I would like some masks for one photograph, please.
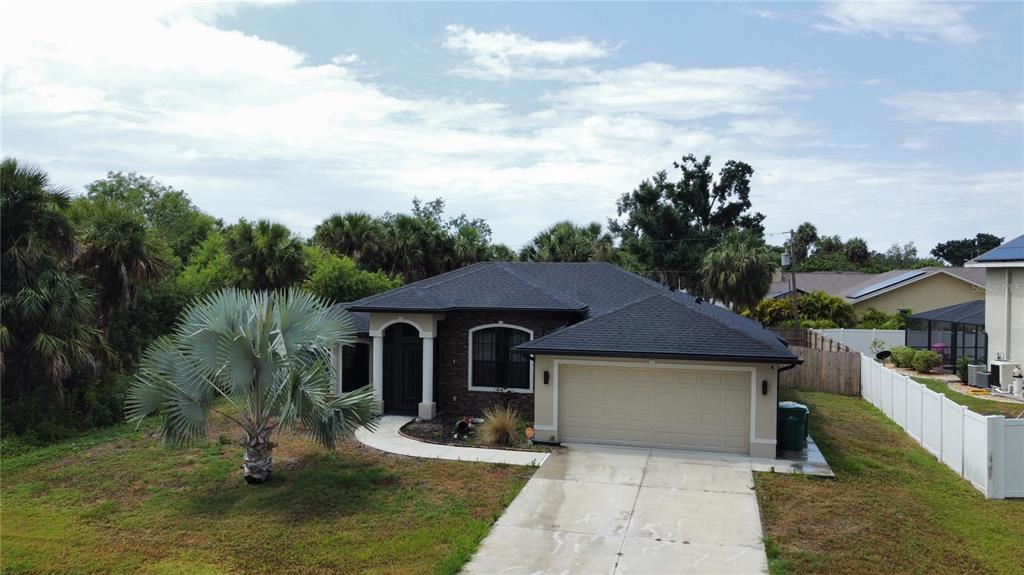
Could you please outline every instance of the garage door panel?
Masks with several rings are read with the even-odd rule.
[[[749,447],[750,393],[749,374],[741,372],[711,371],[687,369],[636,368],[580,366],[562,366],[559,378],[559,424],[562,440],[651,446],[655,447],[725,451],[746,453]]]

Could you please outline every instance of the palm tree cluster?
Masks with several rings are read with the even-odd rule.
[[[132,227],[133,217],[129,212],[105,206],[101,217],[90,218],[84,226],[77,226],[71,215],[74,203],[66,190],[52,185],[43,169],[8,158],[0,164],[0,208],[5,222],[0,229],[3,283],[0,292],[0,362],[6,429],[21,432],[30,427],[57,426],[64,419],[73,419],[68,408],[74,401],[69,392],[87,394],[91,380],[116,359],[101,326],[107,326],[113,312],[130,307],[140,284],[160,278],[164,270],[163,261],[153,253],[146,234]]]
[[[482,261],[503,261],[514,259],[513,251],[505,245],[492,243],[490,226],[482,219],[468,219],[464,214],[448,220],[444,216],[444,201],[439,198],[426,203],[414,198],[412,212],[408,214],[387,214],[378,218],[362,212],[353,212],[332,215],[316,227],[312,242],[328,251],[351,258],[365,269],[382,271],[392,276],[398,276],[408,283]]]

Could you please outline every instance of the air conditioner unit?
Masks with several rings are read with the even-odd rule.
[[[985,389],[989,389],[989,384],[991,373],[986,371],[977,371],[976,374],[976,386]]]
[[[977,373],[986,370],[986,364],[968,364],[967,369],[968,378],[967,385],[974,387],[984,387],[977,383]]]

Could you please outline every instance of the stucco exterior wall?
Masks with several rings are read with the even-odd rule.
[[[861,314],[872,308],[888,314],[895,314],[901,309],[909,309],[916,313],[985,298],[985,290],[944,273],[938,273],[929,277],[865,300],[852,304],[856,313]]]
[[[778,398],[777,391],[777,368],[782,366],[766,364],[749,364],[737,362],[707,362],[672,360],[652,360],[623,358],[565,356],[536,356],[534,363],[535,374],[534,413],[536,436],[538,440],[555,442],[559,441],[555,409],[555,378],[554,369],[555,359],[561,362],[584,361],[603,361],[634,364],[638,367],[644,367],[653,363],[661,365],[680,365],[691,366],[697,369],[703,366],[723,366],[755,369],[755,381],[756,389],[754,411],[754,421],[750,423],[754,434],[750,447],[751,456],[757,457],[774,458],[776,442],[776,418]],[[761,381],[768,381],[766,396],[761,393]],[[544,371],[548,372],[548,384],[544,382]]]
[[[1001,268],[993,267],[986,270],[986,300],[985,309],[986,331],[988,335],[988,361],[995,361],[999,356],[1024,365],[1024,268]]]

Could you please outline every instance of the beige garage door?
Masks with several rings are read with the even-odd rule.
[[[749,372],[589,365],[585,366],[561,366],[559,374],[559,429],[562,442],[584,442],[745,453],[749,452],[751,383]]]

